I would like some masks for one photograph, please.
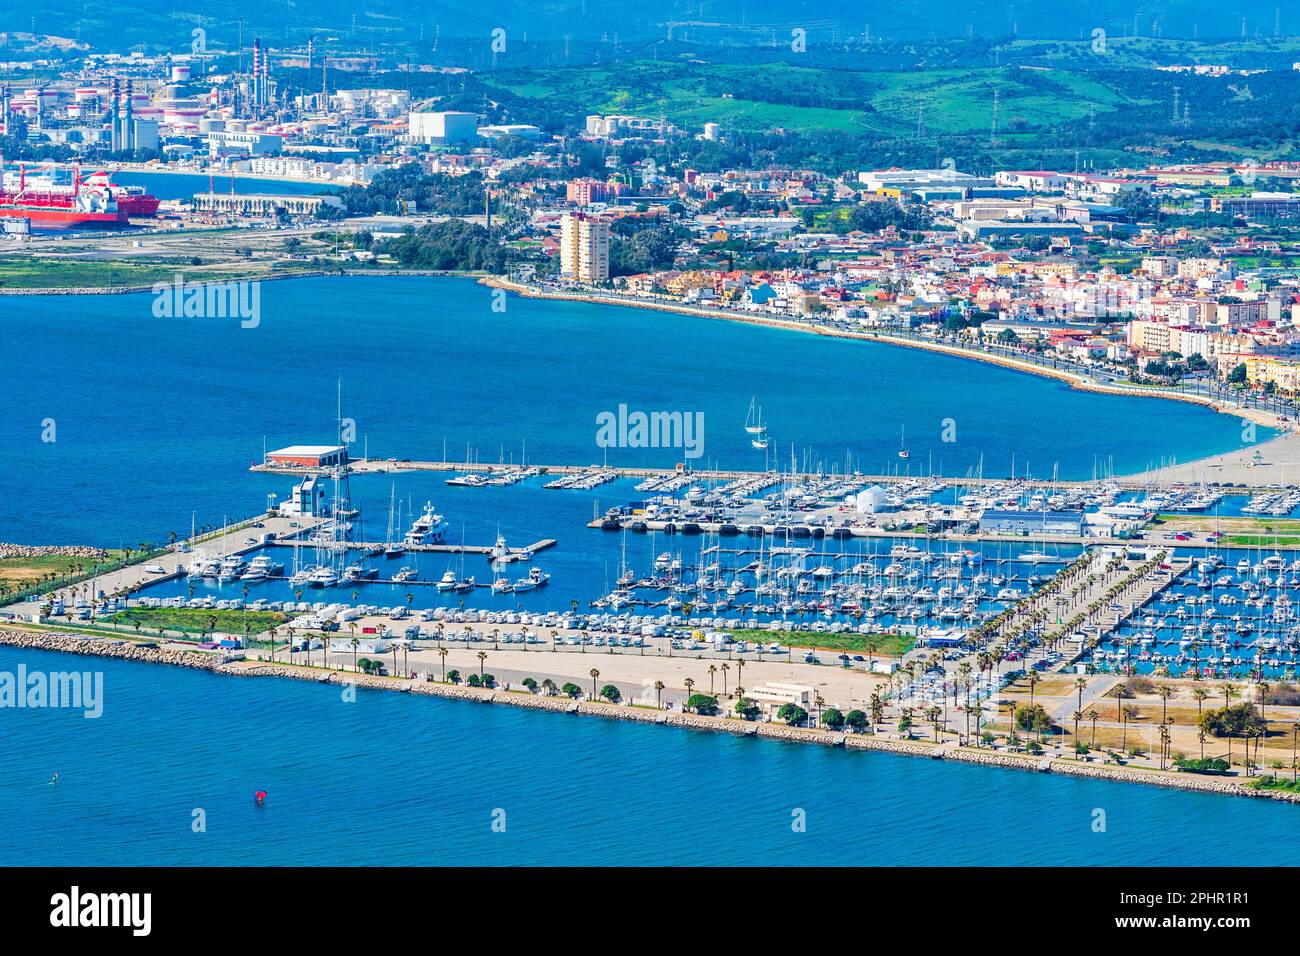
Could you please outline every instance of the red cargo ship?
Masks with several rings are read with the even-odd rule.
[[[112,185],[108,172],[98,172],[83,180],[79,169],[73,168],[71,182],[58,184],[50,173],[29,177],[25,166],[20,164],[17,174],[10,173],[0,178],[0,217],[25,218],[37,229],[113,228],[127,225],[130,215],[151,216],[157,213],[158,199],[143,192],[142,188],[119,187]]]

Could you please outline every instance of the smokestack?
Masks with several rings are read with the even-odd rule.
[[[252,61],[252,71],[250,89],[250,97],[254,107],[260,106],[261,102],[260,87],[260,38],[254,38]]]
[[[113,153],[120,150],[120,88],[119,81],[115,76],[112,83],[110,121],[111,125],[110,140],[110,148]]]
[[[128,79],[126,85],[126,96],[122,138],[124,144],[123,148],[130,151],[135,151],[135,138],[133,116],[133,81]]]

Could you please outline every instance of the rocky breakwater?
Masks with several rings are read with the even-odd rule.
[[[60,545],[43,545],[35,546],[0,542],[0,559],[6,559],[40,557],[72,557],[102,559],[108,555],[104,550],[90,546]]]
[[[248,660],[228,660],[216,653],[146,646],[131,641],[12,629],[0,631],[0,645],[189,667],[232,676],[290,678],[344,687],[349,686],[582,715],[795,742],[951,760],[998,768],[1040,771],[1119,782],[1141,783],[1223,795],[1264,797],[1300,804],[1300,792],[1255,788],[1241,779],[1166,772],[1049,757],[938,745],[930,742],[794,727],[778,723],[752,722],[726,716],[710,716],[651,708],[528,693],[521,690],[489,689]]]

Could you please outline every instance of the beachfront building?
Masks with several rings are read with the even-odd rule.
[[[1300,394],[1300,360],[1263,355],[1250,355],[1242,357],[1246,370],[1246,382],[1253,386],[1260,387],[1272,386],[1277,392],[1288,395]]]
[[[609,280],[609,261],[610,225],[607,219],[575,212],[564,217],[561,224],[560,269],[561,277],[574,281],[586,283],[597,283]]]
[[[814,689],[809,686],[780,682],[769,682],[746,691],[745,696],[757,703],[767,717],[773,717],[784,704],[794,704],[808,711],[813,697]]]

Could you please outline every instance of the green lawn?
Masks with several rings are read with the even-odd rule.
[[[1226,535],[1220,539],[1220,544],[1249,547],[1292,547],[1300,545],[1300,536],[1246,535]]]
[[[671,122],[692,129],[712,120],[734,129],[765,130],[777,127],[798,131],[909,133],[917,128],[918,112],[931,133],[987,133],[991,126],[993,94],[998,91],[1000,125],[1005,133],[1046,131],[1062,122],[1123,108],[1130,100],[1087,73],[1048,69],[948,69],[892,72],[806,67],[783,63],[731,64],[640,61],[612,66],[503,70],[484,78],[486,82],[538,103],[582,103],[587,112],[664,116]]]
[[[862,635],[858,634],[827,634],[810,631],[776,632],[757,629],[741,629],[730,632],[739,640],[769,642],[777,641],[785,646],[815,648],[828,651],[867,653],[870,642],[875,642],[875,656],[901,656],[915,645],[914,638],[893,634]]]
[[[112,623],[127,626],[141,625],[141,632],[155,631],[160,627],[166,630],[198,634],[209,633],[214,629],[222,633],[242,634],[246,619],[249,634],[257,634],[284,623],[289,618],[280,612],[262,611],[216,610],[183,608],[130,608],[112,615],[108,620]]]

